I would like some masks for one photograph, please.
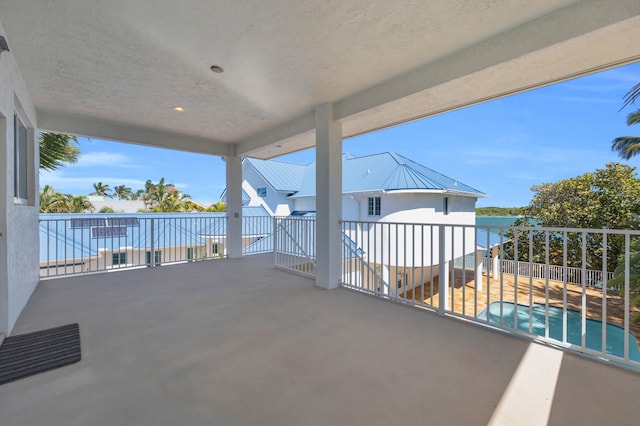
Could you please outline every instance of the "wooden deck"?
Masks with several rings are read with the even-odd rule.
[[[464,284],[462,270],[456,269],[454,273],[455,284],[450,293],[449,309],[457,313],[469,316],[476,316],[486,308],[488,303],[500,301],[516,303],[528,306],[532,303],[544,304],[546,300],[546,285],[545,280],[519,277],[517,288],[517,301],[514,283],[514,276],[503,274],[501,286],[500,279],[491,279],[487,286],[487,277],[483,274],[483,287],[481,291],[475,291],[473,271],[467,271]],[[624,327],[624,302],[615,291],[607,290],[606,307],[606,322]],[[415,300],[412,289],[406,293],[406,299],[421,301],[435,307],[439,307],[439,293],[438,277],[435,277],[433,287],[428,281],[424,286],[424,298],[422,288],[418,287],[415,292]],[[602,289],[586,288],[585,297],[587,309],[587,318],[602,321]],[[582,287],[567,283],[566,290],[567,307],[578,311],[582,310]],[[562,307],[563,303],[564,288],[562,282],[549,281],[548,298],[550,306]],[[635,336],[640,347],[640,323],[632,321],[630,317],[630,330]],[[638,308],[630,309],[630,316],[637,312]],[[487,288],[489,294],[487,300]]]

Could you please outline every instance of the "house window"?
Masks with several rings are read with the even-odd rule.
[[[154,264],[157,266],[161,264],[161,251],[155,251],[154,254]],[[151,251],[146,251],[146,264],[147,266],[151,266]]]
[[[194,257],[194,248],[190,247],[188,248],[187,249],[187,260],[189,261],[193,261]]]
[[[448,197],[444,197],[443,202],[443,211],[444,215],[448,215],[449,213],[449,201]]]
[[[381,214],[381,197],[369,197],[368,200],[368,215],[371,216],[380,216]]]
[[[27,185],[27,131],[25,127],[18,117],[14,113],[14,196],[18,202],[26,202],[28,194]]]
[[[403,286],[403,282],[406,283],[408,279],[408,274],[406,273],[398,273],[397,284],[397,288],[402,288]]]
[[[267,191],[266,187],[262,187],[264,188],[257,188],[257,196],[260,197],[266,197],[267,195]]]
[[[212,246],[212,252],[214,255],[218,255],[219,253],[219,247],[218,243],[214,243]]]
[[[127,263],[127,259],[126,252],[122,252],[118,253],[112,253],[112,264],[115,265],[124,265]]]

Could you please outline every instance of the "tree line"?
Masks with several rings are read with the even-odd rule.
[[[475,212],[477,216],[522,216],[524,207],[502,207],[490,206],[488,207],[478,207]]]
[[[144,204],[144,208],[139,212],[226,212],[226,205],[223,201],[208,206],[204,206],[192,200],[189,194],[185,194],[176,188],[174,184],[166,182],[164,176],[157,184],[148,179],[145,183],[145,187],[134,192],[131,188],[124,185],[117,186],[112,190],[109,185],[98,182],[93,184],[94,191],[88,194],[121,200],[141,200]],[[87,196],[60,193],[47,184],[40,193],[40,213],[74,213],[95,212],[95,207],[89,200]],[[100,210],[101,213],[111,213],[115,211],[111,208],[106,207]]]

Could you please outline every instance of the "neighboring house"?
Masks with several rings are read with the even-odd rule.
[[[387,152],[360,157],[343,153],[342,178],[343,195],[342,216],[345,223],[345,234],[350,242],[354,242],[365,252],[364,256],[375,271],[376,279],[395,283],[392,287],[400,286],[404,289],[419,285],[422,277],[431,275],[431,264],[437,277],[438,247],[432,253],[430,244],[424,245],[419,242],[438,238],[438,224],[463,225],[475,225],[475,206],[477,199],[487,195],[480,191],[455,179],[451,178],[398,154]],[[277,161],[248,159],[243,161],[243,189],[250,198],[249,205],[262,204],[272,213],[297,216],[316,211],[316,179],[315,162],[305,166]],[[485,248],[480,243],[484,235],[476,236],[474,228],[470,228],[463,234],[450,235],[445,233],[448,244],[455,239],[454,251],[447,250],[445,257],[446,263]],[[375,232],[378,239],[391,242],[385,250],[367,250],[369,243],[369,234]],[[391,223],[407,223],[437,225],[414,228],[409,234],[399,232]],[[476,273],[481,274],[482,264],[476,255]],[[372,222],[368,224],[356,223],[350,225],[349,221]],[[391,268],[379,267],[383,264],[390,264]],[[405,247],[409,247],[412,252],[405,252]]]
[[[271,160],[261,160],[249,158],[245,158],[242,165],[243,181],[242,189],[250,198],[248,206],[261,205],[274,216],[288,216],[293,210],[294,203],[290,196],[300,190],[305,174],[308,170],[309,166]]]
[[[487,195],[478,190],[437,172],[398,154],[388,152],[361,157],[343,153],[343,219],[363,221],[464,224],[475,225],[475,201]],[[245,158],[243,162],[243,205],[246,196],[250,197],[246,205],[263,205],[273,215],[284,215],[315,211],[315,163],[301,165],[279,161]]]

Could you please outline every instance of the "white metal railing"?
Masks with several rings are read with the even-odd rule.
[[[566,267],[555,265],[547,265],[543,264],[518,261],[518,272],[519,276],[531,276],[538,279],[544,279],[548,277],[552,281],[566,282],[569,284],[582,285],[582,269],[573,267]],[[586,283],[587,287],[602,288],[606,276],[606,282],[613,279],[614,273],[594,270],[586,270]],[[499,264],[502,268],[503,274],[515,275],[516,263],[514,260],[498,259]],[[484,272],[493,273],[493,260],[483,256],[482,260]]]
[[[226,257],[226,213],[171,213],[157,214],[141,213],[134,214],[41,214],[39,223],[40,235],[40,274],[42,278],[76,274],[103,272],[133,268],[158,266],[167,264],[217,259]],[[272,251],[272,240],[273,222],[270,216],[251,217],[243,217],[243,253],[252,254]]]
[[[640,310],[631,305],[632,294],[630,256],[633,241],[640,240],[640,231],[548,228],[534,227],[493,227],[466,225],[420,224],[353,221],[342,221],[342,232],[349,240],[343,244],[341,286],[407,304],[420,306],[445,315],[453,316],[520,334],[609,360],[640,368],[640,324],[631,318]],[[610,272],[620,260],[624,258],[624,279],[619,289],[607,285],[614,275]],[[499,260],[503,265],[492,271],[492,264],[498,265]],[[561,267],[551,263],[560,261]],[[599,265],[595,271],[590,265]]]
[[[316,259],[315,256],[316,224],[315,217],[278,217],[274,218],[274,262],[276,267],[307,276],[315,276]]]

